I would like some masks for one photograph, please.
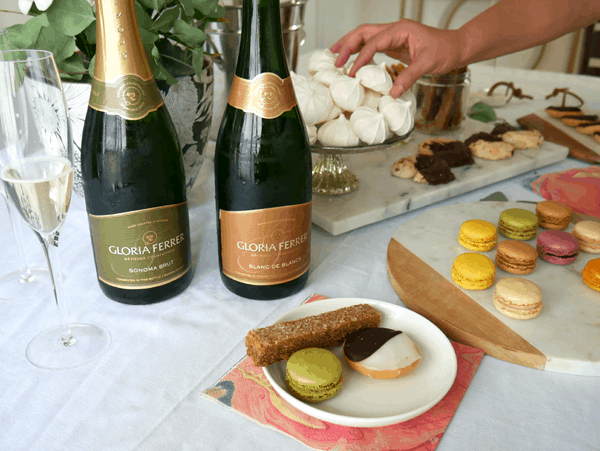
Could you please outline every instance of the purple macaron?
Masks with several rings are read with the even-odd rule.
[[[549,230],[541,233],[537,239],[537,248],[540,258],[552,264],[565,265],[572,263],[577,257],[579,253],[579,242],[574,236],[569,233],[564,231]]]

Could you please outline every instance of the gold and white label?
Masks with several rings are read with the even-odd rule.
[[[264,73],[257,76],[253,80],[248,80],[235,76],[231,88],[228,100],[229,105],[246,112],[250,112],[266,119],[273,119],[278,117],[285,112],[290,111],[297,103],[291,77],[284,79],[273,73]]]

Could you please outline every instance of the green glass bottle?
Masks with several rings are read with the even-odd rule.
[[[97,0],[97,54],[91,95],[82,138],[81,168],[98,280],[103,291],[110,299],[127,304],[149,304],[167,299],[181,292],[189,285],[192,276],[189,219],[186,198],[184,165],[175,129],[154,79],[142,44],[135,11],[134,0]]]
[[[243,0],[242,33],[236,72],[216,143],[215,166],[216,201],[220,273],[223,282],[228,289],[239,296],[261,300],[279,299],[298,292],[306,283],[310,267],[311,182],[312,167],[309,141],[293,89],[282,41],[279,0]]]

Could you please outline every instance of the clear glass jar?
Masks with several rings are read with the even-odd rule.
[[[413,89],[417,100],[417,110],[415,120],[415,125],[418,130],[430,134],[441,134],[460,129],[467,112],[467,101],[469,94],[471,72],[467,69],[463,68],[444,75],[427,74],[417,81]]]

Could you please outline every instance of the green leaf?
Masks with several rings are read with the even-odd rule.
[[[152,25],[151,30],[157,30],[164,33],[168,32],[173,26],[175,22],[180,16],[180,10],[177,6],[176,8],[165,10]]]
[[[497,119],[494,110],[488,105],[482,102],[478,102],[472,106],[469,112],[469,117],[476,120],[483,122],[491,122]]]
[[[191,17],[194,15],[194,9],[195,5],[193,0],[179,0],[180,3],[186,16]]]
[[[137,18],[139,27],[148,30],[152,28],[154,22],[148,13],[145,11],[143,6],[137,1],[135,2],[136,14]]]
[[[155,46],[151,52],[151,64],[154,78],[160,80],[165,80],[169,85],[175,84],[179,81],[168,73],[165,67],[162,65],[159,51]]]
[[[96,25],[97,23],[98,22],[94,21],[85,29],[83,34],[84,34],[86,39],[89,44],[96,44],[96,37],[97,29]]]
[[[146,54],[149,54],[154,46],[155,42],[159,39],[159,35],[157,33],[153,32],[140,28],[140,32],[142,41]]]
[[[53,53],[55,60],[57,63],[70,57],[73,55],[76,49],[75,39],[71,36],[67,36],[60,31],[51,26],[41,28],[35,44],[35,48],[47,50]]]
[[[190,0],[193,4],[194,8],[201,12],[202,14],[206,15],[217,6],[218,2],[218,0]]]
[[[202,72],[204,64],[203,55],[203,51],[202,47],[197,47],[199,48],[194,49],[193,53],[192,64],[196,73],[197,73],[199,78]]]
[[[139,1],[144,7],[155,10],[160,10],[161,8],[164,4],[164,0],[139,0]]]
[[[64,34],[68,36],[74,36],[80,33],[88,27],[95,19],[94,13],[87,0],[62,0],[58,1],[54,1],[47,11],[48,20],[56,30],[60,30]]]
[[[96,55],[93,55],[95,56],[91,59],[88,70],[89,72],[89,76],[93,77],[95,68],[95,63]]]
[[[14,25],[4,30],[4,34],[0,30],[0,50],[29,49],[34,48],[40,32],[43,27],[47,27],[49,24],[46,14],[43,14],[30,19],[26,23],[22,24]],[[45,50],[43,47],[39,49]]]
[[[184,21],[180,19],[175,22],[173,33],[189,46],[200,46],[205,42],[206,38],[206,34],[201,30],[193,27]]]
[[[81,80],[85,74],[87,72],[82,59],[79,54],[74,54],[73,56],[58,63],[57,64],[62,79]]]

